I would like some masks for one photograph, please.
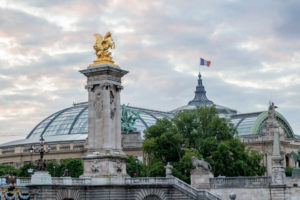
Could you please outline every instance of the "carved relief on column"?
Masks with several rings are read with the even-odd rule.
[[[95,86],[94,91],[94,93],[93,97],[94,95],[93,104],[95,109],[96,115],[96,119],[101,119],[103,111],[103,92],[100,86],[98,85],[99,86]]]
[[[117,108],[115,98],[115,93],[113,89],[111,89],[110,92],[110,116],[112,120],[114,119],[116,110]]]

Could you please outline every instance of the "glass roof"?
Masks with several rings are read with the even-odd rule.
[[[88,134],[88,107],[87,103],[80,103],[78,104],[74,104],[74,106],[69,108],[64,109],[53,114],[48,117],[38,124],[30,133],[26,138],[33,138],[43,136],[47,136],[75,134]],[[127,106],[126,107],[134,113],[140,113],[140,117],[136,120],[135,124],[135,128],[142,133],[148,127],[155,124],[157,119],[165,118],[173,118],[171,113],[152,110],[146,109]]]
[[[239,136],[247,135],[262,134],[262,128],[264,125],[267,119],[267,112],[266,111],[262,112],[250,113],[234,115],[231,117],[231,121],[234,125],[237,130]],[[294,137],[294,134],[292,129],[287,121],[280,113],[276,112],[275,114],[278,122],[284,130],[285,136],[288,137]]]

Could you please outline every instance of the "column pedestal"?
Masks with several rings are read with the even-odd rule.
[[[87,69],[79,71],[87,77],[87,83],[86,88],[88,91],[88,150],[86,154],[83,158],[84,166],[84,173],[82,177],[104,178],[126,176],[126,156],[122,150],[121,141],[121,121],[120,98],[120,91],[122,90],[121,79],[128,71],[123,70],[117,66],[109,64],[103,64],[90,66]]]

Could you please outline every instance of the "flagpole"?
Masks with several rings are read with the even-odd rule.
[[[199,73],[197,74],[200,74],[201,62],[201,57],[200,59],[199,62],[200,60],[199,65]]]

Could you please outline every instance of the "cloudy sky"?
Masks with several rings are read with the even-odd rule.
[[[87,67],[95,58],[93,49],[94,33],[104,34],[111,30],[117,48],[113,51],[114,59],[118,65],[131,72],[123,79],[122,103],[140,107],[168,111],[184,105],[193,98],[199,70],[199,61],[200,57],[213,61],[210,68],[200,67],[208,98],[217,104],[236,109],[241,113],[266,110],[271,99],[279,106],[278,111],[284,115],[296,133],[300,135],[300,24],[300,1],[294,0],[277,1],[259,0],[248,1],[236,0],[158,0],[122,0],[66,1],[54,0],[50,1],[30,0],[22,1],[0,0],[0,142],[25,137],[36,124],[49,115],[61,109],[72,106],[73,102],[87,101],[87,93],[84,88],[86,78],[77,71]]]

